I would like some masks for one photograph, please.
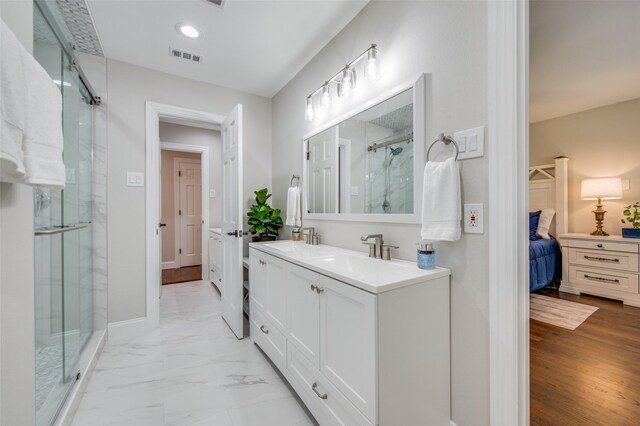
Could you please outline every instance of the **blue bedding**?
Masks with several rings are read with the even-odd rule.
[[[550,240],[540,239],[530,241],[530,291],[532,292],[542,288],[549,284],[561,275],[561,251],[557,241],[552,235]]]

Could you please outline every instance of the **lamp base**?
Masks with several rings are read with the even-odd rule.
[[[591,233],[591,235],[598,236],[608,236],[610,235],[603,230],[603,222],[606,211],[602,209],[603,206],[600,198],[598,198],[595,207],[597,208],[593,212],[595,216],[596,224],[596,230]]]

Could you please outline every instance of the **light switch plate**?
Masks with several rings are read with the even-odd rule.
[[[126,186],[139,187],[143,187],[144,185],[144,173],[140,172],[127,172],[126,177]]]
[[[464,233],[484,234],[483,227],[484,216],[483,213],[483,204],[464,204]]]
[[[212,198],[216,198],[216,191],[212,189],[212,190],[209,191],[209,197]]]
[[[453,138],[458,142],[459,150],[458,160],[482,157],[484,156],[484,142],[485,126],[479,127],[457,132],[454,133]]]
[[[358,196],[359,194],[359,187],[357,186],[351,186],[351,196]]]
[[[622,189],[625,190],[629,190],[630,188],[630,180],[628,179],[623,179],[622,182]]]

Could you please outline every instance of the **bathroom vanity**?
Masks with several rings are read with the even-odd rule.
[[[250,244],[250,336],[282,373],[320,424],[369,425],[450,425],[450,357],[449,270],[443,268],[427,271],[418,269],[414,262],[372,259],[364,253],[323,245],[313,246],[300,242],[281,241]]]

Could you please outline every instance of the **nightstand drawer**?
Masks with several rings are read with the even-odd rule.
[[[619,252],[600,250],[569,248],[569,262],[573,264],[598,268],[603,268],[631,272],[638,272],[639,263],[638,262],[638,253]]]
[[[569,279],[572,284],[576,284],[582,286],[586,285],[599,288],[638,294],[638,275],[629,273],[609,271],[604,272],[600,269],[591,268],[573,265],[569,266]]]
[[[615,251],[619,252],[634,253],[639,253],[639,245],[636,243],[631,244],[622,242],[609,241],[608,242],[604,236],[602,239],[594,240],[590,240],[574,239],[568,238],[564,240],[562,245],[574,248],[581,248],[597,250]]]

